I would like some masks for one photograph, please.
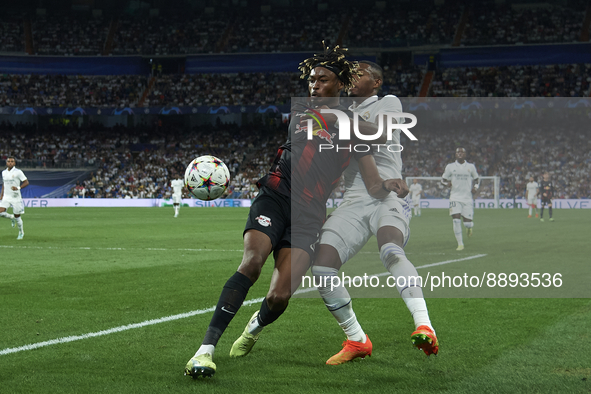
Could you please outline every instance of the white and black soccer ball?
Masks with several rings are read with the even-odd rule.
[[[194,159],[188,166],[185,173],[185,184],[189,192],[198,199],[207,201],[216,199],[220,197],[228,187],[230,180],[230,174],[228,169],[223,161],[213,156],[205,155]]]

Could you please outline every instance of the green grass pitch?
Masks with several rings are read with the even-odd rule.
[[[30,208],[24,216],[25,239],[18,242],[8,220],[0,220],[0,393],[345,393],[360,392],[391,393],[591,393],[591,319],[589,245],[590,210],[554,210],[555,223],[526,218],[527,210],[476,210],[474,236],[465,240],[466,250],[456,253],[451,221],[446,210],[423,210],[423,216],[411,221],[412,237],[406,249],[410,260],[418,267],[444,262],[448,263],[419,269],[420,275],[479,275],[486,273],[562,273],[562,288],[471,288],[426,290],[430,316],[440,340],[440,356],[428,358],[411,346],[412,319],[395,289],[384,289],[379,295],[359,290],[354,305],[359,321],[374,343],[373,356],[341,366],[325,366],[326,359],[339,351],[345,335],[313,291],[293,299],[286,313],[263,333],[252,353],[244,359],[229,359],[228,351],[259,303],[242,307],[222,338],[214,356],[219,370],[211,380],[195,381],[183,375],[184,365],[198,348],[225,280],[235,271],[241,259],[242,231],[248,210],[239,208],[183,209],[175,220],[172,208]],[[344,267],[351,275],[383,272],[374,239],[370,241],[362,253]],[[265,296],[273,266],[270,259],[258,283],[250,290],[247,300]],[[176,319],[105,331],[170,316]],[[23,346],[47,342],[51,344],[32,349]],[[70,338],[68,342],[57,342],[58,338]]]

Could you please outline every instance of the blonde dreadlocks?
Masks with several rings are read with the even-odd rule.
[[[350,89],[356,81],[362,74],[357,61],[350,61],[345,59],[345,52],[349,49],[345,48],[341,48],[337,45],[332,48],[325,45],[325,41],[321,41],[325,52],[322,54],[316,54],[312,57],[307,59],[300,63],[299,70],[302,72],[301,79],[306,79],[310,75],[312,70],[316,67],[324,67],[336,74],[337,77],[344,85],[345,90]]]

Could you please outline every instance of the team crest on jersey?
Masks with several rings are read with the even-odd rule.
[[[255,220],[257,220],[260,225],[264,227],[267,227],[271,226],[271,220],[270,218],[263,215],[259,215]]]
[[[322,128],[313,128],[312,134],[326,141],[330,144],[334,143],[332,139],[336,136],[336,133],[330,133],[326,130]],[[296,125],[295,135],[301,132],[307,132],[309,126],[297,124]]]
[[[370,114],[369,111],[367,111],[360,116],[366,121],[370,118]]]

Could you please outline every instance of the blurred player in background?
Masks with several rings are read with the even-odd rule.
[[[473,194],[479,189],[479,177],[474,164],[469,163],[465,160],[466,156],[466,150],[462,147],[456,148],[456,161],[447,165],[442,176],[442,184],[447,186],[451,180],[450,205],[450,213],[453,223],[453,229],[458,245],[456,250],[460,251],[464,249],[461,224],[463,219],[464,226],[466,227],[468,237],[472,236],[474,210],[473,203]],[[471,183],[474,179],[474,185]]]
[[[244,356],[250,352],[264,327],[276,321],[287,308],[290,298],[301,282],[303,274],[308,270],[321,227],[326,217],[326,202],[352,157],[356,156],[370,195],[379,198],[385,198],[393,191],[400,191],[397,184],[381,178],[371,152],[354,153],[347,149],[319,151],[319,146],[329,136],[337,147],[340,143],[350,148],[350,142],[339,142],[336,116],[325,118],[330,127],[314,129],[313,139],[307,140],[310,109],[302,104],[296,104],[292,111],[287,140],[280,148],[269,173],[257,182],[260,191],[251,206],[244,232],[244,252],[241,264],[225,284],[210,323],[200,347],[186,365],[184,373],[193,377],[212,376],[216,371],[213,355],[219,339],[241,306],[250,288],[256,282],[269,255],[273,253],[275,265],[268,292],[261,305],[260,310],[254,313],[241,336],[234,342],[229,356],[237,357]],[[332,108],[346,113],[347,109],[340,104],[339,97],[342,90],[350,87],[358,74],[357,64],[346,60],[343,49],[325,47],[323,54],[313,56],[300,64],[301,77],[307,79],[310,96],[310,103],[318,108]],[[360,125],[360,132],[369,135],[376,135],[377,125]],[[385,143],[385,132],[382,139],[375,142]]]
[[[412,343],[429,355],[438,353],[438,341],[431,324],[420,284],[414,280],[419,275],[415,267],[407,258],[403,249],[410,235],[409,223],[411,214],[409,206],[404,198],[409,191],[406,182],[401,179],[402,161],[400,151],[394,152],[384,149],[373,153],[381,177],[387,179],[400,179],[401,192],[380,200],[370,197],[355,161],[344,172],[346,190],[342,202],[323,225],[313,267],[311,271],[326,306],[343,330],[347,338],[341,351],[327,360],[326,364],[339,365],[359,357],[364,358],[372,353],[372,344],[359,323],[353,310],[350,294],[343,284],[333,288],[333,278],[337,277],[343,264],[356,255],[374,234],[377,238],[382,263],[395,278],[402,277],[408,278],[403,287],[396,287],[414,319],[415,329],[411,336]],[[388,95],[379,100],[377,94],[383,82],[383,72],[380,66],[373,62],[363,61],[359,63],[363,74],[349,91],[349,96],[354,98],[354,104],[349,108],[368,121],[376,123],[380,113],[402,112],[401,102],[396,96]],[[400,145],[400,129],[395,129],[387,145]],[[404,118],[395,119],[397,123],[404,123]]]
[[[532,213],[535,213],[535,217],[538,218],[537,207],[537,200],[539,192],[539,184],[535,180],[533,176],[531,176],[526,186],[526,197],[527,203],[529,207],[529,213],[528,218],[532,218]]]
[[[173,190],[172,198],[173,202],[174,212],[175,210],[174,218],[178,217],[182,200],[182,192],[184,185],[184,181],[181,179],[175,179],[171,181],[171,186]]]
[[[543,215],[545,206],[548,206],[549,214],[549,221],[555,221],[552,217],[552,200],[555,190],[554,186],[551,180],[550,181],[550,176],[548,172],[543,173],[543,179],[539,187],[540,192],[541,196],[541,204],[540,221],[544,223]]]
[[[414,215],[420,217],[421,215],[421,208],[420,204],[421,198],[424,193],[421,184],[418,183],[418,179],[414,178],[416,179],[413,179],[413,183],[410,187],[409,190],[411,194],[412,203],[413,207]]]
[[[17,225],[19,232],[17,240],[22,240],[24,236],[23,223],[21,216],[24,212],[24,205],[20,190],[28,186],[29,184],[28,180],[22,171],[15,167],[16,162],[14,157],[8,157],[6,161],[7,168],[2,173],[3,186],[0,193],[0,216],[12,219],[12,226]],[[13,210],[13,215],[9,214],[5,211],[11,206]]]

